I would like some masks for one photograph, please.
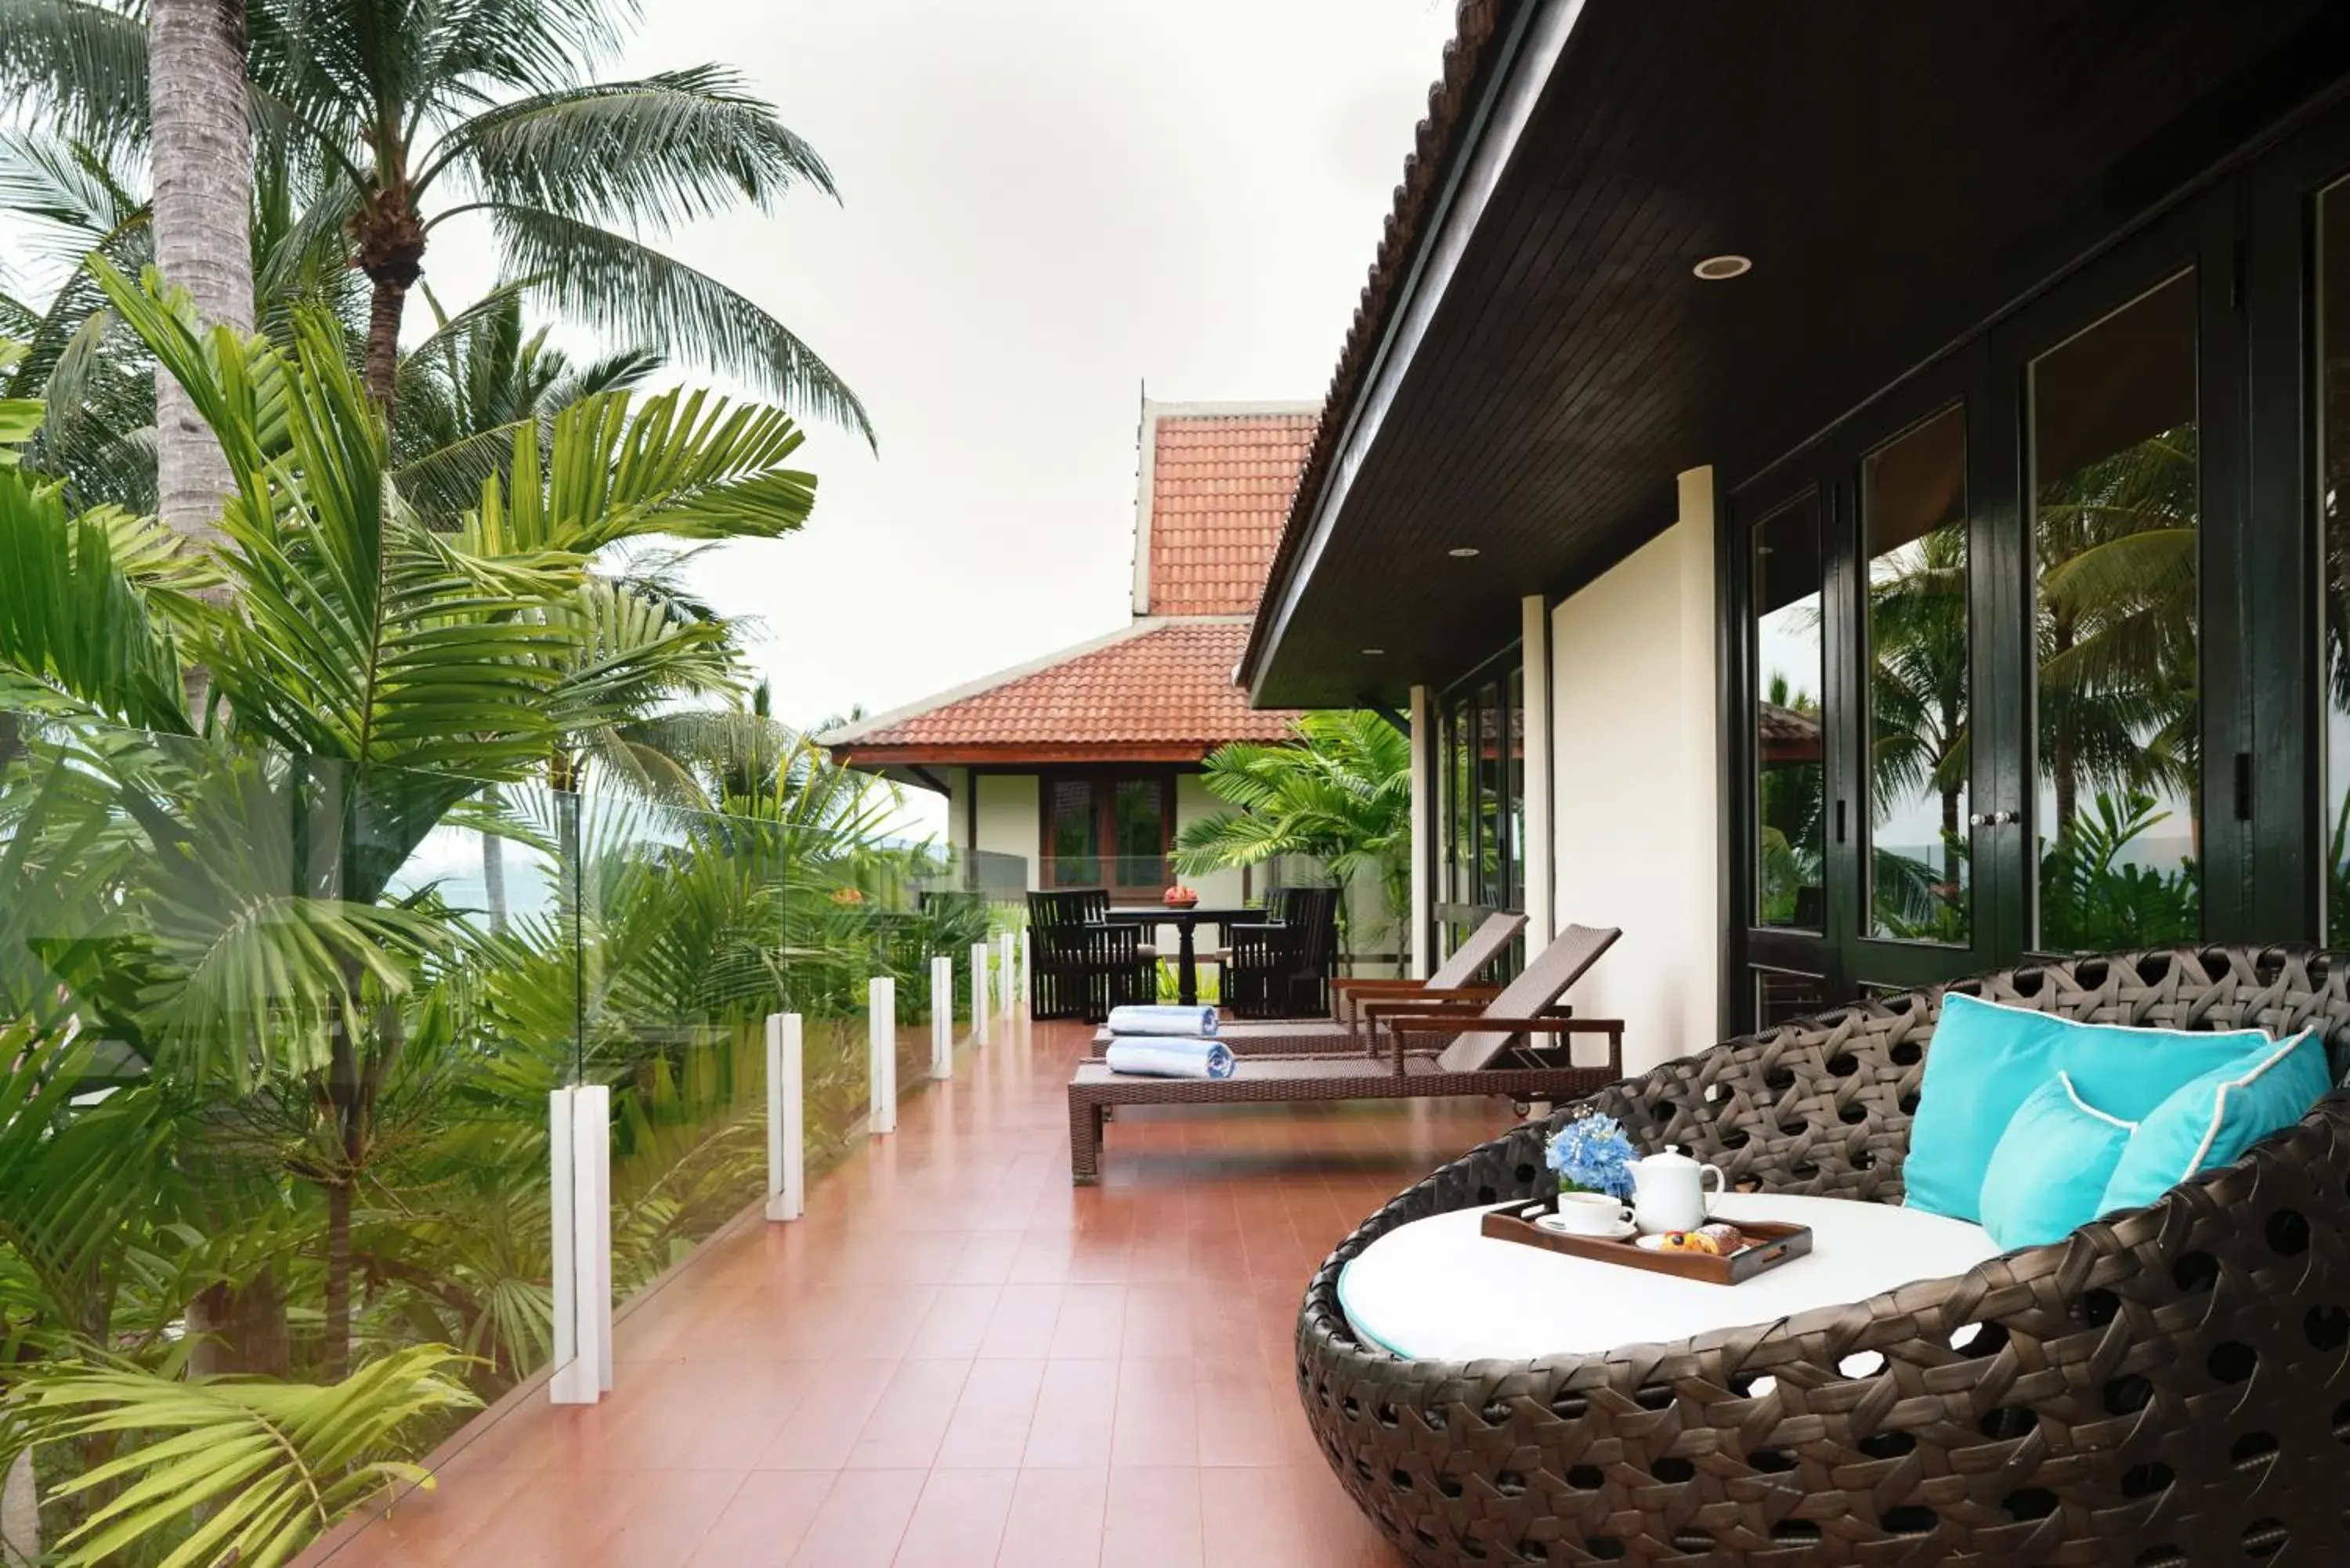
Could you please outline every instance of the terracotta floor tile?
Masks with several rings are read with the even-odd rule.
[[[931,1473],[898,1549],[896,1562],[905,1568],[990,1568],[997,1560],[1019,1472],[1010,1469],[936,1470]]]
[[[973,1362],[933,1463],[939,1468],[989,1468],[1019,1463],[1027,1443],[1046,1364],[1036,1360],[985,1359]]]
[[[972,1363],[966,1361],[927,1359],[900,1362],[876,1407],[858,1432],[846,1463],[852,1468],[928,1469],[935,1459]]]
[[[883,1568],[893,1561],[927,1478],[924,1471],[856,1470],[839,1472],[795,1550],[788,1558],[777,1555],[770,1563],[787,1563],[793,1568]]]
[[[619,1324],[619,1386],[597,1407],[515,1407],[446,1461],[440,1488],[364,1528],[322,1568],[836,1568],[996,1563],[1001,1568],[1400,1568],[1320,1459],[1294,1390],[1292,1334],[1305,1281],[1352,1225],[1436,1164],[1503,1129],[1507,1113],[1487,1102],[1215,1110],[1151,1107],[1123,1113],[1109,1126],[1101,1187],[1069,1185],[1064,1084],[1090,1031],[1018,1023],[983,1051],[959,1054],[955,1080],[906,1097],[897,1134],[863,1143],[810,1189],[808,1217],[794,1225],[747,1224],[706,1249]]]
[[[822,1366],[801,1405],[765,1448],[751,1462],[756,1469],[831,1469],[842,1467],[853,1450],[858,1433],[879,1403],[901,1364],[894,1361],[837,1361]]]
[[[755,1471],[747,1476],[688,1560],[688,1568],[767,1568],[788,1560],[805,1538],[836,1478],[831,1471]]]
[[[979,1354],[1001,1295],[1001,1287],[993,1285],[942,1284],[905,1354],[915,1358],[969,1358]]]
[[[1119,1283],[1074,1283],[1065,1288],[1048,1353],[1053,1358],[1110,1358],[1119,1355],[1128,1287]]]
[[[1118,1362],[1069,1360],[1046,1363],[1022,1462],[1028,1468],[1105,1468],[1109,1462],[1118,1391]]]
[[[1110,1462],[1118,1466],[1190,1466],[1198,1464],[1199,1435],[1192,1360],[1189,1357],[1129,1358],[1119,1363]]]
[[[1001,1287],[998,1302],[976,1354],[983,1357],[1041,1358],[1049,1355],[1065,1291],[1061,1284],[1013,1283]]]
[[[1018,1477],[997,1561],[1002,1568],[1095,1568],[1103,1563],[1102,1538],[1107,1490],[1107,1471],[1029,1468]]]
[[[1107,1568],[1208,1568],[1204,1559],[1200,1475],[1190,1467],[1113,1469],[1109,1475],[1103,1539],[1103,1562]]]

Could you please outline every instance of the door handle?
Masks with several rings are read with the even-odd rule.
[[[1969,819],[1970,826],[1977,827],[1996,826],[2020,822],[2020,813],[2015,811],[1994,811],[1990,813],[1971,813]]]

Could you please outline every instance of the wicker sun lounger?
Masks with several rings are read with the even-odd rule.
[[[1217,1036],[1239,1058],[1318,1056],[1357,1059],[1381,1054],[1390,1048],[1387,1036],[1398,1019],[1521,1017],[1545,1014],[1620,936],[1620,929],[1568,926],[1507,987],[1439,985],[1437,976],[1418,992],[1387,995],[1365,994],[1352,1004],[1353,1018],[1346,1023],[1328,1020],[1223,1023]],[[1450,1043],[1450,1035],[1415,1026],[1407,1052],[1440,1050]],[[1096,1033],[1091,1054],[1098,1059],[1111,1040],[1106,1027]],[[1483,966],[1481,961],[1465,970],[1471,976]]]
[[[1517,1102],[1563,1099],[1590,1094],[1621,1076],[1622,1022],[1506,1014],[1495,1009],[1475,1013],[1406,1013],[1387,1021],[1384,1055],[1249,1056],[1237,1062],[1234,1075],[1222,1079],[1158,1078],[1116,1074],[1098,1060],[1080,1063],[1068,1088],[1073,1182],[1085,1186],[1097,1180],[1106,1114],[1112,1106],[1149,1105],[1228,1105],[1503,1095]],[[1577,1066],[1571,1059],[1572,1039],[1576,1034],[1606,1036],[1606,1063]],[[1603,951],[1617,932],[1590,932]],[[1440,1054],[1429,1054],[1430,1037],[1451,1040]]]

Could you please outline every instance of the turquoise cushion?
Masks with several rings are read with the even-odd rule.
[[[2023,1099],[2060,1071],[2068,1073],[2083,1100],[2124,1121],[2141,1121],[2182,1085],[2270,1044],[2267,1034],[2256,1029],[2220,1033],[2089,1023],[1948,993],[1930,1043],[1903,1173],[1908,1205],[1970,1221],[1980,1221],[1981,1185],[1994,1149]]]
[[[2178,1089],[2142,1121],[2104,1192],[2101,1211],[2147,1206],[2194,1174],[2231,1164],[2256,1142],[2300,1119],[2332,1085],[2324,1044],[2314,1033],[2303,1033],[2238,1064],[2211,1069]]]
[[[2060,1072],[2027,1095],[1997,1144],[1981,1189],[1981,1223],[2002,1251],[2056,1242],[2102,1212],[2100,1200],[2138,1125],[2111,1116],[2083,1101],[2069,1075]]]

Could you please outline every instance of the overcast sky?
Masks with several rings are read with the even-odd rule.
[[[834,167],[844,202],[795,197],[775,213],[713,221],[671,239],[671,250],[758,299],[819,350],[867,400],[880,432],[878,459],[849,436],[817,429],[805,452],[821,483],[811,526],[788,541],[732,546],[702,566],[697,582],[726,612],[761,618],[754,655],[775,682],[778,716],[806,723],[858,704],[878,711],[1113,628],[1128,617],[1139,396],[1191,400],[1319,398],[1330,374],[1452,22],[1450,0],[657,0],[626,71],[719,59],[743,69]],[[482,254],[453,223],[436,235],[426,280],[452,306],[489,279]]]

